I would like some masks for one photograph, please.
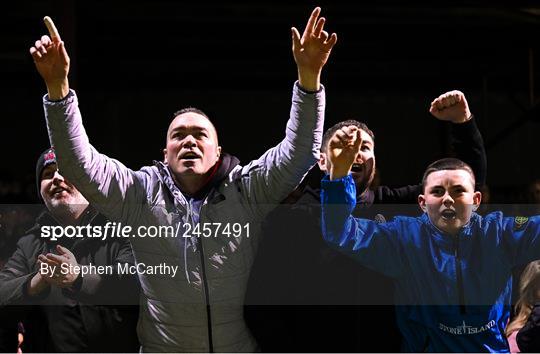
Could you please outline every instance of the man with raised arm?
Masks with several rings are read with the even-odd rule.
[[[170,351],[224,351],[229,352],[254,351],[257,345],[244,324],[242,309],[245,286],[257,245],[261,219],[295,187],[317,160],[321,142],[325,100],[324,89],[320,84],[321,72],[338,37],[323,30],[325,19],[319,18],[320,8],[315,8],[311,15],[301,38],[296,28],[292,28],[292,48],[298,71],[298,80],[293,89],[292,106],[284,140],[244,167],[235,157],[222,152],[215,127],[202,111],[192,108],[178,111],[167,132],[164,161],[137,171],[130,170],[118,161],[98,153],[91,145],[83,127],[75,93],[68,85],[69,56],[51,19],[45,18],[51,37],[43,36],[30,51],[48,90],[44,103],[50,140],[58,152],[60,169],[98,210],[110,218],[134,226],[173,226],[177,237],[142,238],[137,236],[130,238],[136,261],[147,266],[163,264],[181,267],[176,276],[139,274],[142,288],[140,317],[138,331],[143,351],[157,352]]]

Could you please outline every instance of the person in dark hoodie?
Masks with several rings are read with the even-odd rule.
[[[62,226],[104,225],[109,221],[96,211],[73,185],[58,172],[56,161],[56,155],[53,149],[48,149],[40,155],[36,167],[36,179],[39,195],[47,209],[37,219],[34,227],[18,241],[16,250],[0,271],[0,309],[4,329],[12,326],[12,331],[4,330],[8,333],[15,333],[19,322],[23,322],[25,334],[22,352],[133,352],[139,349],[136,332],[138,313],[137,306],[139,287],[136,276],[128,274],[99,274],[95,273],[83,275],[66,266],[66,271],[60,271],[63,264],[100,266],[134,264],[131,246],[125,238],[111,238],[105,239],[88,237],[72,238],[63,237],[56,239],[42,237],[43,226]],[[17,352],[17,338],[6,339],[4,335],[0,344],[2,351]],[[53,273],[44,272],[41,264],[61,266]]]

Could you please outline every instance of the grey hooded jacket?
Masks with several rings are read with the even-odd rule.
[[[51,101],[45,96],[43,101],[50,140],[57,153],[59,169],[83,194],[95,208],[112,220],[131,225],[135,231],[140,226],[172,226],[181,230],[175,236],[173,230],[161,237],[130,237],[136,263],[147,266],[163,264],[180,267],[175,277],[168,274],[138,274],[141,285],[140,313],[138,332],[143,352],[213,351],[220,352],[255,351],[257,346],[243,320],[243,304],[245,288],[259,239],[261,220],[298,185],[302,178],[318,159],[322,135],[325,101],[324,87],[317,93],[304,93],[296,82],[293,89],[292,106],[284,140],[245,166],[235,166],[223,181],[209,191],[199,210],[185,197],[174,183],[167,166],[161,163],[134,172],[118,161],[101,154],[91,145],[83,126],[76,95],[73,91],[61,101]],[[241,228],[240,234],[231,234],[235,223]],[[198,219],[200,234],[193,232]]]

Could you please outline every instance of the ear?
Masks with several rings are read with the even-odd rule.
[[[163,161],[166,165],[167,163],[167,150],[165,147],[163,150],[163,157],[164,155],[163,160]]]
[[[423,212],[427,212],[426,200],[423,194],[420,194],[418,197],[418,203],[420,208]]]
[[[473,197],[473,211],[476,211],[480,205],[481,204],[482,196],[481,192],[477,191],[478,192],[474,192]]]
[[[222,151],[222,150],[221,146],[217,146],[217,157],[218,161],[221,155]]]
[[[319,157],[318,165],[321,171],[326,172],[327,172],[326,158],[326,154],[324,152],[320,152]]]

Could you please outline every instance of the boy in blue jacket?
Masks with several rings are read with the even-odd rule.
[[[322,229],[325,240],[353,257],[364,265],[395,279],[395,294],[397,321],[404,338],[403,350],[415,352],[509,352],[504,332],[509,318],[512,287],[511,268],[540,258],[540,217],[504,217],[501,212],[495,212],[483,217],[475,213],[481,201],[481,193],[476,191],[474,173],[468,165],[457,159],[445,159],[434,162],[425,171],[423,179],[423,194],[418,196],[418,204],[424,213],[419,217],[398,217],[384,223],[351,217],[351,213],[356,204],[355,184],[350,174],[352,163],[361,163],[358,152],[363,148],[362,131],[354,127],[344,127],[329,143],[329,175],[322,180]]]

